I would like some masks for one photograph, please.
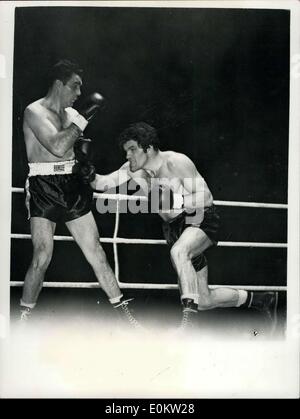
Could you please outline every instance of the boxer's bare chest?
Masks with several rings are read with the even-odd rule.
[[[182,179],[177,176],[174,172],[169,170],[167,166],[168,165],[164,165],[157,173],[150,171],[147,170],[147,180],[150,187],[153,188],[160,186],[162,190],[167,189],[172,189],[174,193],[182,193],[182,189],[183,183]]]
[[[69,127],[71,122],[70,121],[65,111],[60,112],[62,113],[57,113],[51,110],[47,109],[45,111],[45,116],[53,125],[57,130],[58,131],[60,131]]]

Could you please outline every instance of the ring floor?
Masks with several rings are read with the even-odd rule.
[[[118,324],[118,319],[102,290],[92,289],[44,288],[41,293],[31,321],[46,325],[62,321],[67,325],[70,322],[93,324],[101,330],[101,328]],[[253,309],[235,308],[222,308],[198,312],[195,319],[193,331],[200,336],[206,336],[217,339],[284,339],[286,327],[286,292],[279,292],[277,323],[275,333],[269,333],[272,328],[269,321],[264,314]],[[178,290],[123,290],[125,298],[135,298],[130,306],[135,316],[146,329],[153,330],[169,331],[177,328],[181,319],[181,309]],[[11,291],[10,310],[12,328],[19,318],[19,305],[22,289],[12,287]]]

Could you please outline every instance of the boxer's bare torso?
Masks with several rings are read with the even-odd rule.
[[[62,130],[67,128],[70,126],[70,122],[65,111],[63,109],[58,113],[50,108],[50,105],[46,98],[41,98],[28,106],[24,113],[23,129],[28,161],[29,162],[52,162],[69,160],[74,158],[73,146],[62,156],[55,155],[51,150],[51,137]]]
[[[127,162],[118,170],[108,175],[102,176],[98,174],[94,185],[95,189],[101,190],[105,190],[108,183],[117,185],[127,180],[132,179],[140,185],[146,195],[156,187],[161,186],[163,193],[163,200],[169,200],[170,187],[174,194],[182,195],[186,198],[185,202],[189,207],[193,200],[198,198],[199,205],[197,207],[207,207],[212,205],[213,199],[212,195],[204,179],[199,173],[191,160],[183,154],[172,151],[158,151],[153,160],[145,164],[145,168],[134,170],[136,166],[132,162]],[[164,221],[169,221],[178,216],[179,211],[170,209],[169,211],[158,212]]]
[[[206,206],[211,206],[212,197],[206,183],[189,159],[183,154],[172,151],[159,151],[162,163],[158,170],[140,169],[145,173],[144,175],[147,182],[151,189],[161,186],[163,195],[162,200],[169,200],[170,188],[171,188],[174,194],[186,196],[196,192],[196,178],[198,183],[198,191],[201,184],[201,190],[206,196]],[[179,211],[170,209],[170,211],[159,212],[159,214],[164,221],[168,221],[178,216]],[[131,178],[135,179],[138,176],[136,172],[131,172],[128,166],[128,173]]]

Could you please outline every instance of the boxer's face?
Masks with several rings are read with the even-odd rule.
[[[81,92],[82,80],[80,76],[76,74],[73,74],[69,80],[64,84],[62,84],[61,95],[61,102],[64,108],[65,107],[72,107],[74,103],[78,98],[81,94]]]
[[[129,162],[130,170],[130,171],[134,172],[140,169],[144,166],[148,159],[147,153],[144,152],[143,148],[140,147],[137,142],[133,140],[129,140],[123,146],[126,153],[126,157]]]

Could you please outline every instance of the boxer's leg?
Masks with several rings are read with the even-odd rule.
[[[197,305],[199,310],[205,310],[220,307],[232,307],[240,305],[246,301],[247,293],[229,288],[219,288],[215,290],[209,290],[207,281],[208,273],[207,265],[196,273],[192,263],[192,259],[202,254],[208,248],[212,245],[212,242],[202,229],[193,227],[187,227],[171,250],[171,256],[177,271],[182,291],[182,297],[192,298]],[[193,298],[194,294],[198,297]]]
[[[192,260],[195,257],[201,254],[212,245],[212,242],[204,232],[198,228],[192,227],[187,227],[172,247],[170,252],[173,265],[177,273],[179,281],[182,297],[192,298],[197,304],[198,296],[197,274],[193,265]]]
[[[183,312],[180,329],[183,331],[192,326],[192,318],[197,313],[199,297],[197,279],[197,274],[192,262],[193,258],[203,253],[212,243],[205,233],[197,228],[193,227],[187,227],[182,233],[179,238],[172,247],[170,252],[173,265],[178,275],[179,287],[183,308]]]
[[[243,290],[236,290],[229,287],[222,287],[211,290],[208,287],[208,268],[206,265],[204,268],[197,272],[199,297],[198,304],[198,310],[200,311],[207,310],[219,307],[238,307],[242,306],[246,308],[252,308],[262,312],[269,321],[271,326],[271,333],[275,332],[277,321],[278,292],[250,292]]]
[[[108,262],[104,251],[100,243],[98,229],[92,213],[90,211],[89,213],[76,219],[66,222],[68,228],[74,239],[81,249],[85,257],[92,267],[101,287],[107,295],[110,300],[121,300],[122,294],[114,274]]]
[[[236,307],[242,304],[246,301],[247,296],[247,292],[241,290],[241,291],[230,288],[217,288],[211,291],[208,287],[208,267],[206,266],[197,273],[197,279],[199,300],[198,301],[198,309],[199,311],[211,309],[218,307]]]
[[[273,330],[276,326],[277,315],[278,293],[274,292],[248,292],[244,290],[238,290],[228,287],[222,287],[210,290],[208,286],[208,267],[206,266],[196,273],[197,279],[198,309],[199,311],[217,308],[234,307],[238,307],[242,306],[256,309],[264,313],[271,323]],[[185,286],[186,292],[194,291],[193,285],[188,283],[189,279],[185,277],[190,274],[193,279],[193,271],[188,259],[197,256],[203,252],[203,250],[210,246],[211,241],[206,234],[200,229],[189,227],[183,233],[178,241],[182,248],[178,250],[178,254],[180,254],[182,267],[181,268],[181,281]]]
[[[25,308],[32,309],[35,305],[42,287],[45,273],[51,260],[53,251],[53,237],[56,225],[55,223],[47,219],[38,217],[32,217],[30,220],[32,242],[33,244],[33,258],[25,277],[21,302],[21,306]]]
[[[141,327],[128,306],[130,299],[124,300],[115,276],[108,262],[104,251],[100,243],[98,229],[92,213],[90,211],[88,214],[68,222],[66,224],[73,237],[81,249],[87,260],[92,267],[101,287],[108,297],[110,302],[117,311],[121,318],[126,320],[131,326],[139,330]]]

